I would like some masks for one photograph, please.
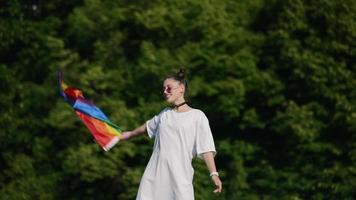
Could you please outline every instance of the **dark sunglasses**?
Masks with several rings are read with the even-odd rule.
[[[163,94],[166,90],[167,93],[172,93],[173,90],[178,88],[179,87],[175,87],[175,88],[167,86],[168,87],[162,87],[162,92]]]

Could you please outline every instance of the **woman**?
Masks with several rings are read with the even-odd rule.
[[[180,70],[177,74],[166,77],[163,84],[163,94],[166,100],[174,106],[170,108],[165,109],[144,124],[132,131],[125,132],[120,136],[120,140],[127,140],[147,132],[150,138],[155,138],[155,141],[152,155],[141,180],[136,200],[194,200],[193,183],[192,185],[194,171],[191,164],[193,156],[197,156],[204,160],[210,173],[210,176],[216,188],[213,193],[220,193],[222,189],[222,183],[219,178],[219,175],[216,169],[214,158],[216,152],[214,143],[208,120],[204,113],[197,109],[191,108],[185,101],[185,94],[187,87],[184,71]]]

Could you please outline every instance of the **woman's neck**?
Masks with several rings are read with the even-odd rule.
[[[191,108],[189,107],[184,99],[180,99],[180,100],[175,101],[173,106],[172,106],[175,111],[178,112],[184,112],[190,110]]]
[[[185,102],[186,102],[184,98],[180,98],[173,102],[174,105],[176,106]]]

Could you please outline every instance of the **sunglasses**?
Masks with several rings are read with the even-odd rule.
[[[162,93],[166,92],[169,93],[173,93],[171,92],[179,87],[172,88],[174,87],[167,86],[166,87],[162,87]]]

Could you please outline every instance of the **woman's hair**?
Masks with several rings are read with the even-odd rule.
[[[184,85],[185,87],[185,95],[184,93],[185,97],[187,94],[188,86],[186,76],[186,71],[184,69],[180,69],[177,73],[166,76],[167,77],[163,80],[170,79],[172,79],[179,82],[179,83]]]

